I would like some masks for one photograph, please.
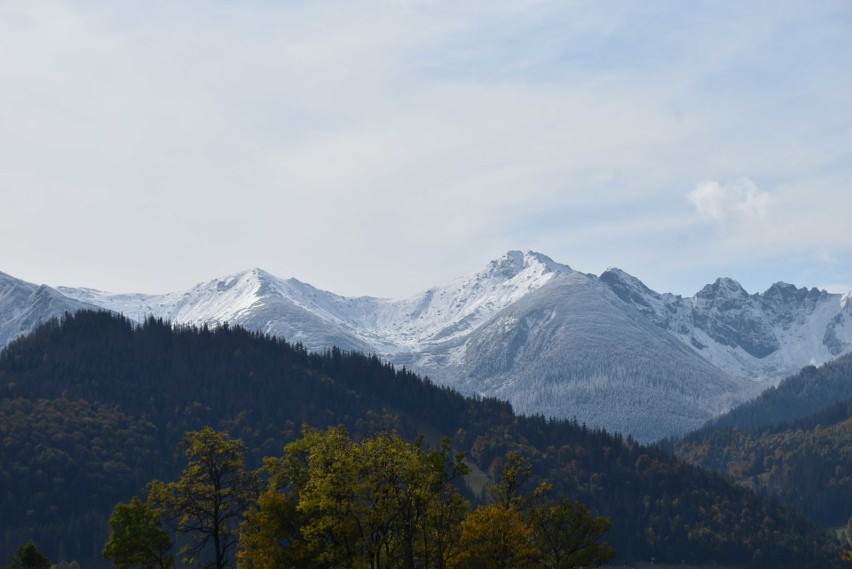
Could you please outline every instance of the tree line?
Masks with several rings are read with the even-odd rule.
[[[171,482],[151,481],[146,502],[134,497],[129,503],[116,505],[110,520],[111,534],[102,554],[120,569],[139,567],[166,569],[175,565],[170,528],[180,536],[179,564],[225,569],[234,566],[247,569],[317,568],[484,569],[567,569],[596,567],[613,558],[613,550],[602,539],[611,522],[605,517],[592,516],[582,503],[550,497],[551,486],[543,482],[530,492],[524,492],[532,472],[528,462],[516,454],[509,455],[499,481],[490,488],[490,500],[473,510],[456,485],[467,472],[462,453],[453,453],[448,438],[437,449],[427,449],[388,431],[355,441],[342,426],[322,431],[305,427],[302,437],[285,446],[282,457],[268,457],[259,471],[246,470],[243,443],[210,428],[188,433],[184,441],[187,464],[178,479]]]

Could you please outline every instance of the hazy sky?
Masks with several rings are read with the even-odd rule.
[[[852,289],[852,2],[548,1],[307,1],[65,2],[0,0],[0,270],[27,281],[120,291],[165,292],[255,266],[342,294],[403,295],[470,273],[511,249],[534,249],[588,273],[618,265],[657,290],[691,294],[718,276],[732,276],[754,293],[781,279],[801,285]]]

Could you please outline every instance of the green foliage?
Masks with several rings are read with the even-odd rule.
[[[112,508],[118,502],[127,500],[151,479],[167,470],[167,454],[160,448],[156,428],[148,421],[131,416],[114,405],[66,398],[32,400],[17,398],[0,400],[0,543],[0,548],[33,540],[52,558],[98,560],[108,533],[107,519]],[[15,550],[5,549],[0,555],[10,557]]]
[[[104,559],[112,561],[118,569],[165,569],[172,566],[173,559],[169,552],[173,545],[169,534],[160,527],[160,514],[136,496],[127,504],[117,504],[109,520],[111,534],[104,548],[103,555]]]
[[[601,540],[611,525],[609,518],[593,517],[583,504],[563,498],[554,501],[549,495],[553,487],[547,482],[542,482],[531,493],[524,490],[533,476],[529,461],[513,450],[508,455],[499,480],[490,488],[494,503],[478,508],[465,519],[462,528],[461,552],[456,562],[456,567],[479,567],[483,568],[526,567],[548,569],[568,569],[597,567],[613,558],[614,552],[610,546]]]
[[[521,492],[523,485],[529,481],[532,475],[532,468],[528,461],[516,451],[510,451],[498,482],[492,486],[490,494],[493,501],[505,509],[521,507],[523,499]]]
[[[462,525],[460,552],[453,565],[457,567],[491,569],[509,568],[572,569],[597,567],[613,558],[615,551],[605,542],[601,541],[611,524],[609,519],[601,516],[593,517],[583,504],[563,498],[556,500],[549,498],[553,486],[543,481],[531,494],[522,490],[533,474],[529,463],[515,451],[508,455],[499,480],[490,488],[494,502],[480,507],[466,517]]]
[[[452,568],[465,569],[526,569],[536,567],[535,561],[539,553],[531,544],[533,534],[517,509],[498,503],[481,506],[467,516],[462,525],[462,532],[459,555],[452,563]]]
[[[187,433],[184,441],[187,464],[178,480],[170,483],[155,481],[149,485],[149,500],[159,509],[176,520],[178,533],[190,535],[191,539],[181,550],[185,563],[199,564],[203,562],[206,553],[212,556],[214,569],[223,569],[232,563],[233,552],[237,542],[237,526],[244,512],[257,498],[258,480],[254,473],[245,470],[243,443],[209,428],[200,431]]]
[[[532,531],[532,543],[538,551],[541,567],[549,569],[572,569],[597,567],[611,560],[616,552],[605,542],[601,541],[611,525],[610,519],[600,516],[592,516],[589,511],[582,503],[563,498],[557,501],[538,504],[532,507],[529,513],[530,524]]]
[[[41,553],[32,542],[20,547],[10,561],[9,569],[50,569],[52,563]]]
[[[825,527],[842,525],[852,510],[852,461],[842,459],[850,455],[852,447],[852,399],[833,406],[811,417],[758,429],[726,428],[716,427],[703,429],[685,438],[676,445],[675,452],[679,458],[707,469],[725,473],[742,485],[755,489],[764,494],[775,496]]]
[[[458,525],[468,505],[452,485],[452,481],[466,472],[460,456],[451,458],[448,440],[437,450],[426,451],[392,433],[376,434],[360,442],[353,441],[344,428],[330,428],[324,432],[306,428],[302,438],[287,445],[282,458],[267,460],[265,467],[271,478],[267,491],[260,497],[258,510],[247,516],[241,540],[240,567],[260,568],[296,566],[303,567],[444,567],[458,540]]]

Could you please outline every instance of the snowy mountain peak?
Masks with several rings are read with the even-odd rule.
[[[492,261],[488,265],[480,274],[484,275],[502,277],[506,279],[512,279],[525,272],[543,274],[552,272],[557,273],[573,272],[569,266],[557,263],[547,256],[538,252],[530,251],[511,250],[501,257]]]
[[[792,297],[799,290],[795,285],[781,281],[778,281],[769,287],[764,294],[765,297],[776,297],[785,298]]]
[[[778,281],[770,287],[761,295],[764,301],[779,303],[800,302],[808,300],[813,301],[827,298],[833,295],[825,291],[816,288],[796,287],[795,285]]]
[[[281,280],[262,269],[256,267],[210,281],[212,282],[223,283],[218,286],[234,286],[238,283],[251,284],[259,286],[265,283],[276,282]]]
[[[610,267],[600,275],[599,279],[608,285],[624,300],[633,295],[646,295],[657,296],[659,295],[647,287],[642,281],[630,274],[616,267]]]
[[[723,277],[717,279],[714,283],[706,285],[695,296],[703,299],[724,298],[745,298],[749,296],[748,292],[744,289],[740,283],[732,278]]]

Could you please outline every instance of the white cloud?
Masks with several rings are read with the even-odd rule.
[[[852,293],[852,284],[844,283],[829,283],[827,284],[817,285],[817,288],[824,290],[830,293],[837,294],[843,294]]]
[[[708,221],[719,223],[731,222],[744,223],[758,222],[766,219],[771,199],[769,193],[760,190],[754,182],[747,178],[740,178],[735,180],[722,182],[711,180],[702,181],[688,195],[689,200],[695,208],[700,217]]]

